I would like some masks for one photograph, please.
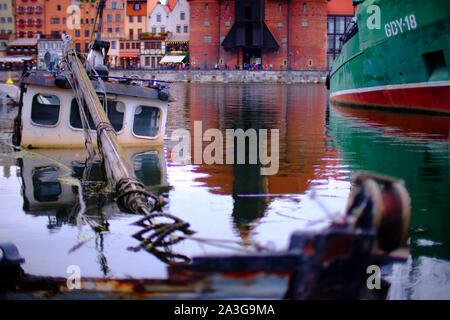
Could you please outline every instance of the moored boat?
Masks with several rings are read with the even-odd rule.
[[[79,148],[85,146],[85,135],[79,106],[71,86],[58,87],[57,82],[60,78],[43,71],[35,71],[26,74],[21,81],[22,87],[19,117],[20,125],[16,127],[16,144],[25,147],[56,148]],[[162,145],[166,126],[168,103],[169,98],[166,84],[153,80],[147,80],[150,84],[146,86],[132,84],[133,78],[114,79],[107,78],[101,84],[99,79],[91,81],[100,97],[112,125],[116,132],[119,143],[123,146]],[[89,126],[89,131],[93,136],[92,142],[96,143],[96,130],[86,106],[84,107]],[[106,92],[106,103],[104,98]]]
[[[384,108],[397,108],[415,111],[450,113],[450,2],[443,0],[422,1],[418,0],[401,0],[397,1],[381,0],[353,0],[354,5],[358,5],[355,23],[348,27],[348,32],[342,37],[344,42],[340,56],[335,60],[329,77],[330,99],[334,104]]]

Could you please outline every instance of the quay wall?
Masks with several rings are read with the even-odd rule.
[[[111,76],[135,76],[148,79],[155,79],[174,82],[212,83],[321,83],[325,82],[327,71],[303,71],[259,70],[254,71],[244,70],[153,70],[113,70],[109,72]],[[4,71],[0,71],[0,82],[5,82],[8,78],[8,72]],[[12,79],[16,82],[19,78],[21,71],[12,71]]]

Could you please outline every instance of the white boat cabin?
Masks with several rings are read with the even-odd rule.
[[[24,147],[53,148],[77,148],[85,146],[85,137],[77,101],[70,87],[60,88],[55,85],[55,78],[43,75],[33,74],[24,79],[26,90],[23,94],[20,116],[21,126],[20,145]],[[162,145],[166,127],[168,103],[167,99],[159,99],[159,88],[123,84],[115,82],[104,82],[104,92],[97,81],[92,82],[102,103],[104,103],[104,93],[106,90],[106,112],[113,127],[116,131],[119,143],[123,146],[131,146]],[[93,144],[97,144],[96,130],[86,106],[84,106],[88,120]]]

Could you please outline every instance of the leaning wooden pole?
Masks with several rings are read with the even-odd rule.
[[[97,132],[98,149],[102,154],[104,159],[106,172],[109,181],[117,190],[123,206],[130,211],[134,212],[147,214],[153,210],[158,204],[158,199],[145,191],[143,184],[138,181],[134,174],[134,170],[125,155],[118,141],[116,133],[112,126],[82,63],[73,49],[72,42],[69,40],[65,42],[65,53],[73,75],[73,82],[79,89],[82,94],[89,112],[95,125]]]

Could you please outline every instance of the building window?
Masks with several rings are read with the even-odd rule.
[[[282,13],[282,4],[279,4],[279,8],[277,9],[279,9],[279,13]]]
[[[335,30],[337,34],[343,34],[345,30],[345,17],[336,17],[335,26]]]
[[[205,37],[204,35],[204,43],[211,43],[211,36],[210,35],[206,35]]]
[[[229,27],[230,25],[230,21],[226,21],[225,24],[226,27]]]
[[[57,96],[53,95],[43,94],[38,94],[33,97],[32,101],[31,112],[31,118],[32,122],[36,124],[48,126],[52,126],[56,125],[59,119],[60,104],[60,100]]]
[[[120,43],[120,49],[123,50],[124,48],[124,43]]]
[[[117,2],[112,2],[111,5],[112,10],[113,9],[117,9]]]
[[[60,23],[60,19],[58,18],[51,18],[51,24],[59,24]]]
[[[156,21],[157,19],[157,22],[161,22],[161,14],[157,14],[156,19],[157,17]]]
[[[277,25],[278,28],[283,28],[283,23],[282,22],[278,22]]]
[[[62,24],[66,24],[66,18],[63,18],[62,22],[64,23]]]
[[[145,66],[149,66],[150,64],[150,58],[151,57],[147,56],[145,58]]]
[[[229,11],[230,7],[229,4],[226,4],[226,11]]]
[[[165,33],[165,28],[166,27],[162,26],[161,25],[160,30],[161,33]]]
[[[120,28],[116,28],[116,33],[119,34],[120,34],[121,31]]]
[[[89,37],[89,29],[86,29],[85,32],[85,37]]]
[[[89,19],[87,17],[85,20],[86,25],[90,24],[89,23]]]
[[[308,61],[308,66],[312,66],[313,65],[313,61],[314,60],[310,59]]]
[[[139,11],[140,9],[141,11],[141,4],[138,2],[137,2],[133,4],[133,10]]]
[[[303,20],[302,23],[302,27],[307,27],[308,26],[308,22],[305,20]]]
[[[287,61],[285,58],[283,61],[283,66],[287,66]]]
[[[61,5],[57,5],[57,10],[60,11],[61,11]]]
[[[184,25],[184,33],[188,33],[188,25]]]
[[[161,42],[159,41],[148,41],[144,43],[144,49],[161,49]]]
[[[156,27],[152,27],[152,33],[155,34],[156,34],[157,30],[157,28]]]
[[[28,38],[33,38],[33,33],[34,32],[30,31],[28,33]]]
[[[116,49],[117,47],[117,42],[116,41],[112,41],[111,43],[111,47],[112,49]]]
[[[107,17],[107,22],[112,22],[112,15],[108,14]]]
[[[138,16],[138,22],[141,23],[142,21],[142,16]]]
[[[179,25],[176,26],[176,31],[177,33],[181,33],[181,26]]]
[[[335,58],[339,55],[341,48],[342,44],[340,40],[344,33],[347,25],[352,21],[353,16],[333,15],[329,15],[327,18],[327,68],[330,69]]]
[[[125,47],[127,47],[125,48],[129,50],[130,48],[130,43],[128,42],[127,42]]]
[[[205,10],[208,10],[209,8],[209,6],[207,2],[205,5]]]
[[[87,52],[89,51],[89,43],[86,42],[85,44],[85,48],[84,51]]]
[[[76,37],[80,37],[80,30],[75,30],[75,35]]]
[[[204,26],[207,27],[211,26],[210,25],[210,21],[209,20],[205,20],[204,22]]]
[[[109,34],[112,34],[112,28],[108,28],[107,31]]]
[[[133,16],[129,16],[129,22],[132,23],[133,21]]]
[[[121,20],[121,15],[120,14],[116,14],[115,18],[115,22],[120,22]]]
[[[180,12],[180,20],[185,20],[185,13],[184,12]]]

